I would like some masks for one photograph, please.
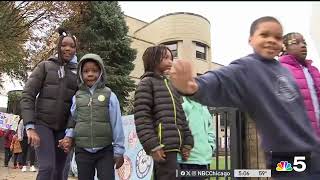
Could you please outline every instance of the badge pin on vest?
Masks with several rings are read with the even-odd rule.
[[[98,98],[99,101],[103,102],[105,100],[105,96],[103,95],[99,95]]]

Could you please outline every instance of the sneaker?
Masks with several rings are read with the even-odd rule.
[[[23,166],[21,170],[22,172],[26,172],[27,170],[27,166]]]
[[[36,168],[33,166],[31,166],[30,169],[31,172],[36,172]]]

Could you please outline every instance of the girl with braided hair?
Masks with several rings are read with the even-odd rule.
[[[58,141],[64,137],[68,119],[70,114],[70,109],[72,102],[72,98],[77,89],[77,78],[76,74],[77,64],[77,59],[75,55],[76,51],[76,39],[64,29],[60,28],[59,31],[59,37],[57,45],[57,56],[51,57],[47,60],[40,62],[33,71],[24,87],[22,94],[21,104],[21,113],[27,133],[28,143],[35,147],[35,150],[39,166],[39,170],[37,176],[37,180],[62,180],[62,173],[64,168],[67,155],[62,149],[58,147]]]
[[[306,60],[307,52],[307,44],[303,36],[299,33],[295,32],[292,32],[287,34],[283,37],[284,41],[283,42],[283,50],[282,55],[279,59],[280,63],[289,70],[295,79],[296,82],[299,87],[301,93],[303,97],[304,103],[306,107],[307,113],[310,120],[313,128],[318,137],[320,137],[319,115],[320,111],[319,112],[320,89],[320,74],[318,70],[315,66],[312,66],[312,60]]]

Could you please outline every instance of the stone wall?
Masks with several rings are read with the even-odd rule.
[[[264,153],[261,147],[260,148],[260,143],[261,139],[257,130],[255,121],[253,120],[246,114],[245,129],[244,151],[245,170],[246,169],[267,169],[265,163],[265,158]],[[254,180],[269,180],[272,178],[247,178],[245,179]]]

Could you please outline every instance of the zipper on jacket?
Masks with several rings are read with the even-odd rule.
[[[158,126],[158,132],[159,144],[162,145],[162,133],[161,135],[162,131],[162,123],[160,122]]]
[[[63,102],[64,97],[63,97],[65,93],[67,85],[66,84],[66,78],[62,78],[58,77],[58,89],[59,89],[56,101],[57,104],[61,105],[65,104]],[[61,110],[61,107],[58,107],[56,112],[55,114],[57,115],[58,119],[65,118],[65,117],[60,114],[63,114]],[[58,125],[62,122],[57,122],[52,126],[58,126],[56,125],[60,126]],[[60,65],[58,65],[58,72],[60,68]]]
[[[88,104],[88,106],[91,106],[92,102],[92,98],[91,96]]]
[[[91,146],[93,149],[93,128],[92,130],[93,125],[92,120],[93,122],[92,117],[92,96],[90,92],[90,99],[88,105],[89,107],[90,105],[90,115],[91,129]]]
[[[174,113],[174,119],[177,130],[178,130],[179,138],[180,142],[179,140],[179,149],[181,149],[181,146],[182,142],[181,135],[180,131],[177,125],[176,118],[177,118],[176,115],[176,110],[175,101],[171,91],[168,85],[167,80],[168,79],[164,79],[165,84],[168,90],[171,97],[172,103],[173,103]]]

